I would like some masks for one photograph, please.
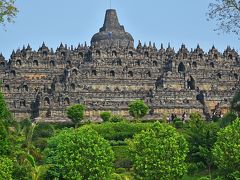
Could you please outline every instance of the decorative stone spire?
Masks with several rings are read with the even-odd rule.
[[[4,61],[5,59],[5,58],[1,52],[0,54],[0,60]]]
[[[140,40],[138,42],[137,49],[140,50],[142,49],[142,44]]]
[[[30,51],[32,50],[29,44],[27,45],[27,49],[25,50]]]
[[[117,47],[118,45],[124,47],[133,47],[134,45],[134,40],[130,34],[126,32],[125,31],[124,26],[120,25],[117,15],[116,10],[112,9],[109,9],[106,11],[104,23],[102,28],[100,28],[99,33],[97,33],[92,37],[91,41],[91,45],[94,46],[97,44],[102,47],[116,46]]]

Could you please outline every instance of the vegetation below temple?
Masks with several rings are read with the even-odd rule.
[[[136,120],[130,121],[120,116],[113,115],[109,112],[102,113],[101,116],[104,121],[98,124],[89,122],[83,123],[82,121],[85,108],[82,106],[75,106],[71,107],[71,112],[68,108],[68,116],[73,118],[74,124],[64,125],[48,124],[33,122],[27,119],[20,122],[13,120],[1,93],[0,101],[0,179],[86,179],[202,179],[236,179],[240,177],[240,173],[239,169],[240,165],[240,133],[240,121],[234,113],[229,113],[221,118],[217,118],[213,121],[205,121],[198,113],[192,113],[188,119],[174,118],[173,121],[161,120],[143,121],[144,116],[148,110],[143,101],[137,100],[129,105],[129,112]]]

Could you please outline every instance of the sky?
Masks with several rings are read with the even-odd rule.
[[[120,23],[125,26],[125,30],[133,36],[136,46],[139,39],[142,43],[155,42],[159,49],[162,42],[165,48],[170,43],[177,51],[183,42],[189,49],[197,47],[198,43],[207,53],[214,44],[222,53],[228,45],[235,48],[240,53],[240,41],[237,36],[230,34],[220,34],[214,31],[216,27],[216,22],[207,20],[206,14],[208,10],[208,5],[211,0],[128,0],[112,0],[111,8],[116,9]],[[29,1],[21,0],[17,0],[16,6],[20,9],[14,24],[7,24],[5,32],[3,27],[0,27],[0,53],[2,52],[6,59],[8,60],[12,51],[27,45],[29,43],[33,50],[37,50],[41,46],[43,42],[50,48],[56,49],[61,43],[75,46],[86,41],[89,46],[91,38],[102,26],[104,19],[105,11],[110,8],[110,0],[35,0]]]

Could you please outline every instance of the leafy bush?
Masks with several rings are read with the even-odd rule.
[[[118,168],[114,171],[117,172],[115,173],[122,174],[126,172],[126,169],[124,168]]]
[[[12,160],[6,157],[1,157],[0,155],[0,179],[3,180],[3,179],[10,180],[12,179],[13,169],[13,164]]]
[[[41,123],[37,125],[34,130],[33,135],[33,140],[34,140],[38,138],[48,138],[53,136],[55,131],[53,126],[51,124]]]
[[[218,134],[217,139],[217,140],[213,148],[213,156],[216,164],[221,172],[225,177],[227,179],[239,179],[240,177],[240,132],[240,120],[236,119],[232,124],[223,129],[222,128]]]
[[[145,130],[151,126],[153,124],[151,123],[132,123],[124,121],[115,123],[109,122],[101,124],[90,124],[86,126],[89,126],[98,132],[98,134],[105,138],[107,140],[112,141],[123,141],[127,138],[132,138],[134,134],[139,133],[143,130]]]
[[[137,119],[144,117],[146,114],[147,116],[148,110],[149,112],[149,107],[145,104],[143,100],[136,100],[132,102],[129,105],[129,114],[133,117]]]
[[[202,119],[197,115],[195,114],[186,124],[184,131],[187,140],[189,145],[189,149],[188,160],[190,163],[194,163],[199,166],[197,167],[200,169],[202,164],[203,165],[204,165],[202,169],[206,168],[210,171],[213,166],[212,148],[217,138],[217,132],[219,131],[219,127],[217,123],[212,122],[208,122]]]
[[[176,121],[174,124],[174,126],[178,129],[179,129],[183,128],[183,124],[184,125],[182,121]]]
[[[132,167],[132,163],[129,152],[128,147],[127,145],[123,146],[113,146],[112,148],[114,152],[115,156],[115,159],[114,164],[115,168],[125,168],[130,169]],[[119,173],[121,172],[116,172]]]
[[[51,174],[51,179],[57,178],[62,179],[105,179],[110,176],[112,172],[113,168],[112,168],[114,156],[112,149],[108,142],[100,136],[99,136],[97,132],[86,126],[84,126],[78,129],[70,129],[62,130],[60,133],[53,137],[48,141],[48,145],[45,152],[46,156],[46,164],[50,164],[52,166],[49,171],[50,176]]]
[[[183,127],[183,121],[179,118],[175,118],[173,121],[174,126],[178,129]]]
[[[221,118],[219,124],[221,128],[223,128],[229,125],[235,120],[237,119],[237,115],[233,112],[230,112],[226,114],[225,113],[224,117]]]
[[[46,138],[39,138],[33,141],[34,146],[42,151],[46,148],[47,144],[47,140],[49,139]]]
[[[4,125],[2,121],[0,121],[0,155],[9,155],[10,151],[11,151],[10,144],[8,136],[8,133],[5,126]]]
[[[163,179],[179,179],[185,174],[187,170],[187,166],[185,160],[188,151],[188,147],[187,142],[183,136],[176,131],[176,129],[166,124],[161,124],[158,122],[152,125],[151,129],[143,131],[139,134],[135,135],[132,141],[128,140],[130,152],[132,158],[134,170],[138,179],[147,179],[151,176],[151,179],[159,179],[160,176]]]
[[[73,105],[68,108],[67,108],[66,112],[69,119],[71,119],[71,120],[75,125],[75,127],[83,120],[85,112],[85,106],[84,106],[80,104],[76,104],[74,105]]]
[[[101,111],[100,116],[104,123],[105,122],[106,122],[110,121],[112,115],[111,112],[102,112]]]
[[[118,115],[112,115],[112,117],[110,119],[111,122],[120,122],[125,120],[122,116]]]

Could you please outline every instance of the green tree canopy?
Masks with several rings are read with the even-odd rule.
[[[112,172],[112,168],[114,156],[110,145],[105,139],[98,135],[98,133],[92,129],[85,126],[78,129],[67,129],[62,131],[57,135],[49,140],[47,148],[45,152],[46,154],[46,163],[54,166],[49,170],[49,174],[53,177],[61,178],[66,179],[106,179]]]
[[[136,100],[132,102],[129,105],[129,114],[133,117],[137,119],[144,117],[146,114],[147,116],[148,110],[149,112],[149,107],[145,104],[143,100]]]
[[[239,179],[240,177],[240,120],[236,119],[233,123],[220,131],[219,131],[216,142],[213,149],[213,154],[216,164],[218,167],[221,173],[228,179]]]
[[[76,104],[68,108],[66,109],[68,110],[66,110],[68,118],[72,119],[71,120],[76,126],[83,120],[85,112],[85,106],[84,106],[80,104]]]
[[[153,124],[151,128],[145,131],[143,131],[139,134],[135,135],[133,140],[128,142],[133,162],[133,167],[136,174],[137,178],[142,179],[149,179],[151,176],[151,179],[178,179],[184,175],[187,171],[187,167],[185,163],[185,159],[187,155],[188,150],[188,146],[186,141],[184,137],[177,132],[176,129],[166,124],[161,124],[158,122]]]
[[[194,113],[190,115],[190,119],[186,125],[184,133],[186,134],[186,138],[189,144],[189,149],[188,158],[189,162],[193,164],[194,166],[199,165],[204,165],[209,171],[209,175],[211,175],[211,171],[213,164],[212,152],[212,148],[217,138],[217,132],[219,131],[219,127],[217,123],[212,122],[208,122],[202,119],[201,116],[196,113]]]
[[[10,180],[12,179],[13,169],[13,164],[12,160],[6,157],[1,157],[0,155],[0,179],[3,180],[3,179]]]
[[[15,0],[0,0],[0,24],[6,25],[4,24],[7,22],[14,22],[13,19],[15,18],[18,11],[16,7],[15,6]]]
[[[103,121],[103,122],[107,122],[110,121],[111,116],[112,116],[111,112],[102,112],[101,111],[100,116]]]
[[[3,122],[0,121],[0,155],[9,155],[11,147],[10,146],[9,138],[8,137],[8,133],[5,126],[4,126]]]
[[[233,122],[234,122],[235,119],[236,121],[237,115],[233,112],[229,112],[227,113],[219,120],[219,124],[221,128],[223,128],[229,125]]]

